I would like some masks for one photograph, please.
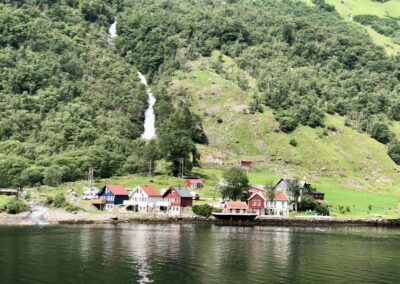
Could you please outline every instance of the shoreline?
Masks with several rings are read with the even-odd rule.
[[[186,224],[190,223],[195,224],[199,223],[220,225],[243,226],[274,226],[295,227],[340,226],[364,226],[387,227],[400,227],[400,218],[395,219],[375,218],[354,218],[332,217],[266,217],[258,218],[252,221],[225,221],[217,220],[213,217],[207,218],[195,215],[179,215],[175,216],[171,215],[136,213],[89,213],[80,211],[78,212],[68,212],[61,209],[50,208],[42,216],[44,221],[51,225],[104,224],[132,223],[155,224]],[[0,225],[39,225],[30,219],[31,211],[26,211],[15,215],[3,213],[0,213]]]

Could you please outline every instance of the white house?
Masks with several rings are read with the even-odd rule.
[[[212,154],[208,156],[208,162],[215,164],[222,165],[223,163],[223,157],[220,155],[216,154]]]
[[[154,186],[148,185],[138,185],[135,190],[131,193],[128,200],[124,201],[124,205],[128,207],[126,208],[135,212],[148,212],[152,211],[156,209],[156,203],[162,201],[162,197],[160,193]]]
[[[82,199],[92,199],[97,198],[97,195],[99,191],[99,189],[95,187],[85,187],[84,190],[82,197]]]

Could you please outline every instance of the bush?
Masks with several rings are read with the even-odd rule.
[[[298,144],[296,140],[297,139],[292,138],[289,142],[289,144],[293,146],[294,147],[296,147]]]
[[[298,210],[301,211],[311,210],[315,210],[316,206],[316,202],[317,203],[312,197],[308,196],[304,196],[301,200],[301,201],[298,205]]]
[[[322,215],[327,216],[331,215],[330,214],[329,209],[327,205],[328,204],[322,203],[317,202],[315,209],[315,211]]]
[[[194,205],[192,208],[193,212],[197,215],[202,216],[207,218],[211,215],[213,211],[213,207],[207,204],[202,204],[204,205]]]
[[[57,166],[51,166],[53,167],[46,168],[44,172],[44,177],[43,182],[47,185],[52,186],[56,186],[60,184],[62,180],[63,173],[61,168]]]
[[[28,208],[28,206],[26,202],[20,199],[13,198],[7,203],[6,203],[4,207],[7,213],[12,214],[16,214],[27,210]]]

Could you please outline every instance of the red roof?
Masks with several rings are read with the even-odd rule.
[[[215,154],[211,154],[210,157],[213,158],[223,158],[222,155]]]
[[[288,199],[287,195],[283,192],[279,191],[276,191],[275,194],[274,200],[279,201],[287,201]],[[249,200],[253,198],[254,196],[258,194],[259,195],[265,200],[270,200],[265,192],[253,192],[250,197]]]
[[[139,186],[148,196],[161,197],[161,195],[159,191],[153,186],[149,185],[139,185]]]
[[[129,194],[127,190],[126,190],[124,186],[120,185],[106,185],[107,188],[111,190],[111,192],[115,195],[127,195]]]
[[[198,178],[194,179],[185,179],[185,183],[187,184],[198,183],[204,184],[203,183],[202,179]]]
[[[228,209],[247,209],[248,207],[246,203],[247,202],[235,201],[229,201],[225,203],[225,207]]]

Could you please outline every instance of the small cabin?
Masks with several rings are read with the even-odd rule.
[[[318,191],[312,191],[311,194],[313,198],[313,199],[323,201],[324,199],[324,197],[325,193]]]
[[[239,161],[239,164],[242,169],[246,169],[247,170],[251,169],[252,165],[252,161],[247,159],[243,159]]]
[[[202,179],[198,178],[188,178],[184,180],[185,184],[192,189],[201,189],[204,185],[204,183]]]
[[[129,199],[129,194],[127,190],[124,186],[120,185],[105,185],[98,193],[98,199],[92,199],[91,204],[97,208],[101,210],[105,209],[108,210],[113,210],[116,205],[122,205],[124,201]]]
[[[223,157],[220,155],[216,154],[212,154],[208,156],[208,162],[219,165],[222,165],[223,163]]]

